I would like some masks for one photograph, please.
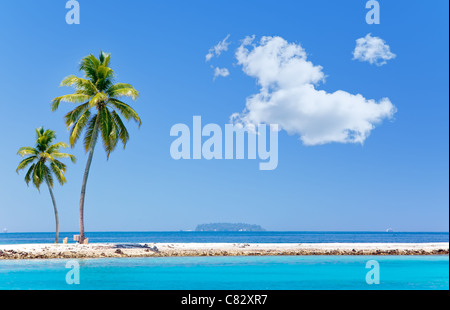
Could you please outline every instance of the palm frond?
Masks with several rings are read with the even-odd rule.
[[[110,149],[109,153],[108,155],[108,159],[110,154],[110,153],[115,150],[116,147],[119,139],[118,139],[120,131],[113,117],[108,109],[106,108],[112,127],[110,132],[109,137],[110,143],[109,141]]]
[[[60,161],[56,159],[52,162],[52,163],[56,165],[61,171],[65,173],[67,169],[67,166],[63,163]]]
[[[98,78],[96,84],[97,87],[99,91],[105,91],[113,85],[114,77],[114,71],[109,67],[102,65],[98,67],[97,72]]]
[[[76,88],[78,94],[83,94],[92,96],[93,95],[98,92],[97,88],[95,86],[90,80],[82,78],[80,78],[74,75],[71,75],[67,77],[62,81],[60,86],[71,86]]]
[[[39,157],[35,156],[31,156],[22,160],[19,164],[16,170],[17,174],[20,170],[26,169],[25,168]]]
[[[89,101],[89,106],[92,107],[96,106],[101,103],[105,101],[107,99],[107,95],[103,93],[99,92]]]
[[[114,85],[110,86],[106,92],[110,98],[129,97],[130,97],[134,100],[135,100],[139,97],[139,93],[132,85],[124,83],[118,83]]]
[[[127,143],[129,139],[129,134],[119,115],[113,110],[111,113],[114,120],[117,126],[119,133],[119,137],[123,144],[125,149]]]
[[[75,124],[73,125],[70,134],[69,144],[73,147],[79,138],[83,129],[84,129],[89,120],[91,113],[89,110],[86,110],[79,118]]]
[[[73,110],[67,113],[64,117],[65,121],[65,125],[68,127],[70,127],[77,121],[81,114],[82,114],[87,110],[91,107],[90,106],[89,102],[83,103],[85,104],[80,105]]]
[[[117,99],[109,99],[107,103],[114,108],[127,120],[133,119],[134,120],[138,123],[140,128],[142,123],[140,118],[136,112],[135,110],[125,103]]]
[[[96,83],[98,78],[97,71],[98,67],[100,63],[94,55],[90,54],[82,59],[80,65],[79,69],[80,71],[84,71],[85,75],[85,77],[91,80],[94,84]]]
[[[91,148],[94,137],[94,130],[96,123],[98,115],[98,113],[91,118],[87,127],[85,135],[84,142],[85,151],[88,152],[89,149]]]
[[[47,181],[49,186],[52,188],[53,188],[54,182],[51,170],[46,166],[47,165],[42,164],[42,177],[43,181]]]
[[[52,102],[52,111],[56,111],[58,109],[61,102],[76,103],[80,103],[88,101],[90,97],[91,96],[86,94],[80,93],[76,93],[74,94],[70,94],[54,98]]]
[[[25,176],[25,181],[27,185],[28,187],[29,185],[29,183],[31,179],[31,175],[35,172],[34,171],[36,164],[32,164],[27,172]]]
[[[113,129],[113,123],[108,110],[105,106],[99,111],[98,118],[99,116],[99,127],[102,137],[103,145],[106,152],[108,159],[113,147],[111,143],[111,138],[110,136]]]
[[[39,152],[44,152],[56,137],[56,135],[55,131],[51,130],[46,130],[42,127],[36,130],[37,133],[36,148]]]
[[[51,170],[56,177],[56,178],[61,185],[65,185],[63,184],[67,182],[67,181],[65,177],[63,172],[61,170],[56,164],[52,162],[50,165]]]
[[[44,152],[41,152],[40,154],[40,158],[43,159],[44,159],[52,161],[54,160],[54,157],[48,153]]]
[[[43,180],[43,172],[42,165],[43,167],[42,161],[38,161],[38,164],[37,162],[33,172],[33,178],[32,180],[35,186],[39,191],[40,189],[40,185],[42,184]]]
[[[36,133],[36,135],[37,139],[43,135],[45,131],[43,127],[40,127],[35,129]]]
[[[99,57],[99,59],[102,65],[107,66],[109,66],[111,57],[111,54],[109,53],[104,53],[102,50]]]
[[[60,148],[66,148],[70,146],[67,143],[63,142],[59,142],[47,147],[49,148],[45,151],[50,154],[54,153],[58,153]]]
[[[57,152],[59,153],[52,153],[52,155],[54,159],[57,158],[70,158],[70,160],[74,163],[76,163],[76,157],[73,155],[65,153],[61,153]]]
[[[23,156],[28,155],[36,155],[40,152],[34,148],[30,147],[23,147],[18,150],[17,155]]]

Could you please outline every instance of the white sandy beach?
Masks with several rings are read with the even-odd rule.
[[[318,243],[314,244],[310,243],[255,243],[251,244],[245,243],[149,243],[129,244],[97,243],[88,245],[70,244],[22,244],[0,245],[0,259],[39,259],[62,258],[95,258],[118,257],[157,257],[180,256],[241,256],[286,255],[449,255],[449,243]]]

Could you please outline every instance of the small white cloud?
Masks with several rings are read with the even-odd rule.
[[[226,41],[229,39],[230,35],[227,35],[225,38],[216,45],[210,49],[207,55],[205,56],[206,62],[210,61],[214,56],[220,56],[222,52],[227,51],[230,44],[230,42]]]
[[[246,36],[242,41],[242,45],[245,46],[252,44],[252,43],[255,39],[255,35],[251,35],[253,36]]]
[[[226,77],[230,75],[229,70],[226,68],[222,68],[216,67],[214,70],[214,81],[217,77],[221,76],[219,77]]]
[[[396,55],[390,51],[390,47],[386,43],[385,41],[378,37],[372,37],[370,33],[363,38],[356,39],[356,46],[353,52],[353,60],[365,61],[378,66],[381,66],[387,63],[387,61],[396,57]]]
[[[363,143],[370,133],[383,119],[390,118],[395,114],[396,108],[387,97],[377,102],[372,99],[367,99],[359,94],[351,94],[341,90],[331,93],[316,89],[317,84],[324,81],[325,77],[321,66],[317,66],[307,59],[307,54],[300,44],[290,43],[280,37],[264,37],[256,44],[251,37],[247,37],[236,51],[236,58],[244,73],[256,79],[260,87],[259,93],[249,96],[246,101],[246,106],[243,112],[233,114],[230,118],[232,122],[245,125],[270,124],[278,124],[279,128],[293,134],[298,134],[305,145],[317,145],[334,142],[343,143]]]

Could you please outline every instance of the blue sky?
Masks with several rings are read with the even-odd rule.
[[[197,224],[213,222],[243,222],[261,225],[269,230],[353,230],[376,231],[391,228],[397,231],[448,231],[449,223],[449,110],[449,63],[448,2],[381,1],[381,24],[367,25],[365,1],[122,1],[80,0],[81,25],[67,25],[65,21],[65,1],[54,1],[7,1],[0,12],[0,81],[2,117],[0,129],[4,134],[1,150],[0,171],[0,228],[6,227],[11,231],[53,231],[54,223],[50,198],[45,188],[40,194],[32,187],[28,188],[15,169],[20,159],[15,153],[19,147],[33,144],[35,128],[43,125],[57,131],[59,140],[69,141],[62,117],[72,107],[67,103],[57,112],[50,112],[51,98],[68,93],[71,89],[57,87],[65,75],[79,74],[77,67],[81,58],[91,53],[97,55],[101,49],[112,54],[112,65],[119,81],[133,84],[142,96],[133,105],[143,120],[141,130],[133,123],[128,124],[131,139],[125,151],[118,147],[108,161],[100,145],[96,150],[87,189],[85,223],[87,231],[149,231],[194,229]],[[397,110],[392,120],[386,119],[373,130],[363,144],[336,143],[308,146],[301,142],[298,134],[281,131],[279,135],[279,165],[275,171],[260,171],[256,160],[174,161],[170,155],[170,127],[177,123],[191,124],[193,115],[201,115],[204,123],[227,124],[231,114],[243,111],[248,97],[259,92],[260,88],[255,78],[245,74],[235,58],[235,52],[245,37],[255,35],[257,41],[263,36],[278,36],[290,43],[301,44],[314,66],[321,66],[327,80],[316,87],[329,93],[340,90],[379,101],[387,96]],[[56,186],[55,193],[59,208],[62,231],[76,231],[78,227],[78,205],[82,176],[87,157],[79,143],[72,151],[78,158],[78,164],[69,166],[65,187]],[[351,59],[356,40],[369,33],[386,41],[397,57],[380,66]],[[230,34],[228,51],[206,63],[205,56],[210,48]],[[213,80],[212,66],[227,67],[231,75]]]

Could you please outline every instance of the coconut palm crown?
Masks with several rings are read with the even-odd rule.
[[[86,128],[86,133],[84,139],[84,147],[87,152],[92,149],[95,145],[98,134],[100,131],[104,147],[108,157],[115,148],[119,140],[122,142],[125,147],[129,139],[129,134],[120,116],[128,120],[132,119],[141,125],[141,120],[135,110],[119,99],[123,97],[129,97],[134,100],[138,98],[139,94],[137,90],[129,84],[123,83],[118,83],[114,84],[115,75],[113,70],[109,67],[111,55],[101,52],[98,59],[92,54],[82,59],[79,69],[84,72],[84,78],[80,78],[73,75],[68,76],[62,81],[61,86],[71,86],[75,88],[75,93],[55,98],[52,103],[52,111],[56,111],[61,102],[66,102],[80,104],[74,109],[65,115],[65,123],[70,132],[70,143],[73,148],[81,135],[82,131]]]
[[[35,147],[24,147],[20,148],[17,154],[23,157],[28,156],[20,162],[16,170],[18,172],[30,166],[25,176],[25,181],[28,186],[31,181],[39,191],[41,184],[49,182],[48,183],[51,188],[53,188],[54,176],[61,185],[67,182],[65,177],[66,165],[57,159],[70,158],[75,163],[77,159],[73,155],[60,152],[60,148],[64,148],[69,147],[65,142],[60,142],[53,144],[52,143],[56,137],[55,131],[50,130],[46,130],[42,127],[37,129],[36,130],[37,137]]]

